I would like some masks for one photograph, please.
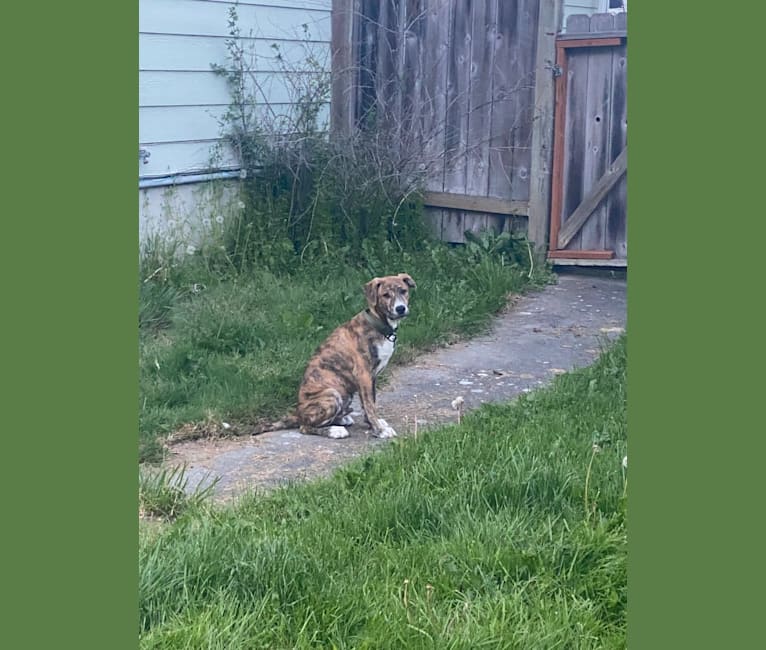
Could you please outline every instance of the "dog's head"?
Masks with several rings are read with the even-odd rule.
[[[382,318],[395,321],[405,317],[409,314],[409,289],[417,287],[411,276],[405,273],[401,273],[397,275],[374,278],[363,287],[370,310]]]

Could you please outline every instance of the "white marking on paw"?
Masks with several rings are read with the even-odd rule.
[[[386,425],[380,429],[376,436],[377,437],[382,439],[387,438],[397,437],[397,432],[391,427]]]
[[[336,422],[336,424],[344,426],[349,426],[354,424],[354,420],[350,415],[346,415]]]
[[[330,426],[327,431],[327,435],[329,438],[336,439],[345,438],[349,436],[348,430],[343,426]]]

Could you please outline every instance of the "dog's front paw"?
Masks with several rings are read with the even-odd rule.
[[[348,430],[343,426],[330,426],[327,430],[327,438],[338,439],[345,438],[349,436]]]
[[[373,434],[379,438],[387,438],[398,437],[396,432],[384,419],[379,419],[378,421],[379,429]]]

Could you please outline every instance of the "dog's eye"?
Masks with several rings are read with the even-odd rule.
[[[384,298],[390,298],[391,296],[392,295],[388,292],[385,292],[382,294]]]
[[[407,293],[407,289],[400,289],[399,292],[402,295],[406,295]]]

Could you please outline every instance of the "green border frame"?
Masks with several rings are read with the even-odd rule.
[[[137,644],[137,326],[137,55],[138,7],[135,3],[80,3],[8,4],[4,9],[4,157],[12,180],[4,185],[4,198],[11,203],[3,219],[4,344],[3,454],[5,567],[2,580],[6,596],[2,637],[6,648],[135,648]]]
[[[9,380],[4,392],[5,590],[10,597],[3,636],[8,647],[134,648],[137,643],[136,585],[137,261],[137,5],[116,3],[50,3],[31,12],[18,3],[5,8],[5,157],[10,168],[3,245],[5,373]],[[632,3],[630,14],[630,191],[629,365],[631,450],[629,639],[632,648],[753,648],[760,635],[762,420],[761,276],[759,246],[763,240],[761,135],[762,105],[754,93],[761,83],[761,5],[708,9],[698,4]]]
[[[750,648],[763,644],[759,627],[761,539],[757,528],[762,510],[762,414],[762,378],[758,376],[764,355],[755,356],[764,329],[758,312],[762,298],[759,243],[763,242],[761,139],[764,104],[752,96],[760,84],[763,6],[751,3],[746,6],[636,2],[629,12],[630,215],[629,340],[629,413],[631,472],[629,542],[629,643],[632,648]]]

